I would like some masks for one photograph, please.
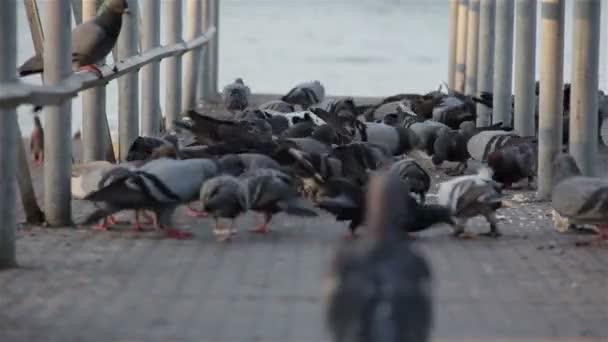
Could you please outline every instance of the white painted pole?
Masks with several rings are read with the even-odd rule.
[[[597,172],[596,165],[598,150],[598,114],[599,58],[601,5],[599,0],[575,0],[573,27],[573,62],[572,73],[569,130],[569,150],[584,175],[595,176]]]
[[[493,105],[494,109],[493,118],[493,123],[502,122],[504,127],[512,127],[512,81],[513,59],[513,30],[514,8],[514,0],[496,0],[496,13],[495,20],[496,24],[495,33],[495,51],[494,74],[494,90]]]
[[[12,267],[16,265],[16,246],[15,242],[16,222],[16,204],[17,189],[16,185],[17,167],[17,151],[16,146],[21,143],[15,129],[17,125],[16,106],[0,106],[0,161],[0,194],[0,220],[3,220],[0,224],[0,268]],[[16,66],[17,36],[17,27],[16,18],[17,14],[15,1],[0,1],[0,52],[0,83],[12,83],[17,82]]]
[[[105,130],[101,128],[106,126],[106,91],[105,86],[100,86],[83,92],[82,105],[82,121],[83,157],[83,161],[104,160],[107,146]],[[82,17],[84,21],[88,20],[96,16],[98,7],[101,1],[97,0],[82,0]]]
[[[562,146],[563,114],[563,82],[564,42],[564,26],[565,0],[542,0],[541,5],[541,42],[540,75],[539,122],[538,190],[538,198],[543,199],[550,197],[553,177],[553,161],[555,156],[561,152]]]
[[[535,92],[536,70],[536,48],[537,0],[517,0],[516,15],[516,25],[515,50],[516,54],[515,65],[515,91],[514,130],[519,134],[523,136],[534,136],[536,132],[535,121],[536,97]]]
[[[477,76],[478,51],[479,23],[479,18],[480,0],[470,0],[468,10],[468,16],[467,41],[466,72],[465,95],[476,95],[477,91],[478,75]]]
[[[459,0],[458,15],[457,44],[456,69],[454,79],[454,86],[453,90],[459,92],[463,93],[465,89],[466,73],[466,64],[467,42],[468,5],[468,0]]]
[[[71,224],[71,166],[72,162],[71,111],[71,101],[67,100],[57,105],[45,107],[44,119],[45,123],[44,166],[44,204],[46,220],[50,226],[65,226]],[[72,73],[71,53],[71,15],[70,0],[50,0],[46,3],[44,55],[44,80],[46,85],[51,86],[58,85]]]
[[[182,110],[187,110],[195,108],[196,104],[196,97],[197,93],[196,89],[197,85],[197,78],[199,74],[200,60],[200,49],[195,49],[183,55],[184,57],[184,74],[183,85]],[[201,32],[201,17],[202,11],[201,9],[202,5],[200,0],[188,0],[186,9],[187,15],[187,24],[186,39],[189,40],[196,38]]]
[[[129,147],[139,134],[139,95],[138,72],[133,72],[118,79],[119,124],[119,159],[124,161],[127,155]],[[117,44],[117,50],[118,60],[123,60],[138,53],[138,43],[139,39],[136,13],[133,13],[129,16],[123,16],[123,26]],[[130,9],[136,8],[137,0],[132,0],[128,3]]]
[[[208,61],[208,68],[210,68],[210,76],[208,89],[210,98],[206,99],[216,102],[219,100],[218,84],[219,66],[219,52],[220,30],[220,0],[211,0],[212,5],[210,13],[211,17],[211,24],[216,28],[215,34],[209,45],[210,57]]]
[[[145,136],[157,136],[160,132],[160,122],[161,118],[159,96],[160,98],[160,62],[155,62],[142,67],[142,73],[141,122],[141,134]],[[143,32],[142,53],[160,45],[160,0],[146,0],[143,4],[142,23]]]
[[[181,112],[182,82],[182,69],[181,56],[177,55],[166,60],[166,93],[165,106],[166,124],[167,132],[173,132],[175,129],[174,120],[178,118]],[[164,2],[167,23],[166,38],[168,45],[175,44],[182,41],[182,0],[168,0]]]
[[[495,0],[480,0],[480,7],[479,32],[478,52],[478,78],[477,93],[486,92],[493,92],[494,49],[495,41]],[[491,122],[491,117],[492,109],[482,104],[478,104],[476,109],[477,115],[477,127],[483,127],[488,126]]]
[[[457,42],[458,20],[458,0],[450,0],[450,25],[449,29],[450,39],[448,55],[448,87],[453,90],[455,86],[454,79],[456,67]]]

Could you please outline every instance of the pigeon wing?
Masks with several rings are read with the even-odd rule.
[[[75,27],[72,32],[72,56],[73,62],[80,66],[82,66],[97,63],[110,52],[114,44],[113,40],[104,32],[102,28],[91,20]]]

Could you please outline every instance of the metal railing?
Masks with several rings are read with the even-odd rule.
[[[468,95],[479,95],[482,91],[494,93],[492,120],[510,125],[512,119],[515,131],[524,136],[539,135],[538,170],[538,193],[541,198],[549,197],[553,177],[552,160],[562,149],[564,66],[564,31],[566,0],[450,0],[450,42],[448,76],[450,88]],[[598,109],[601,0],[574,0],[572,41],[573,45],[569,131],[569,151],[585,175],[596,175],[598,147]],[[539,125],[537,133],[534,119],[536,99],[535,89],[536,57],[537,7],[540,6],[540,62]],[[490,114],[488,108],[478,105],[478,125],[489,124]],[[512,93],[515,93],[515,109],[512,117]]]
[[[141,21],[137,0],[128,0],[131,16],[124,16],[121,32],[113,53],[115,64],[100,67],[102,78],[92,72],[71,72],[71,7],[77,24],[94,16],[101,1],[91,0],[46,0],[44,33],[35,0],[24,1],[36,53],[44,56],[44,85],[25,84],[17,78],[16,52],[17,48],[17,1],[0,1],[0,194],[0,268],[15,265],[16,196],[18,183],[28,220],[41,216],[32,187],[29,168],[17,120],[16,107],[23,104],[44,105],[45,146],[44,189],[44,216],[50,227],[71,225],[71,170],[72,164],[71,99],[83,91],[83,161],[100,160],[105,159],[107,146],[111,141],[105,110],[106,95],[105,84],[118,78],[119,118],[119,159],[124,159],[131,143],[140,134],[139,123],[141,118],[141,135],[154,135],[161,134],[160,81],[160,61],[167,58],[165,88],[166,103],[164,109],[167,131],[173,130],[173,120],[183,111],[194,107],[198,100],[211,103],[218,100],[218,46],[219,0],[186,0],[187,25],[185,42],[182,37],[182,0],[166,0],[162,1],[167,17],[166,46],[160,46],[160,0],[145,0]],[[141,92],[141,114],[139,109],[140,95],[138,80],[140,68],[143,81]],[[182,81],[182,58],[184,76]]]

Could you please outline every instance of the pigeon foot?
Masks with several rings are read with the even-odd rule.
[[[272,232],[265,223],[253,229],[249,230],[252,233],[266,234]]]
[[[468,232],[459,232],[454,234],[455,237],[463,239],[472,239],[477,237],[477,234],[472,233]]]
[[[97,66],[93,65],[84,65],[86,66],[81,66],[79,69],[79,71],[90,71],[95,73],[98,77],[98,78],[102,78],[103,76],[103,75],[101,71]]]
[[[357,239],[359,237],[356,233],[349,231],[343,235],[343,238],[349,240]]]
[[[93,230],[106,231],[112,230],[113,229],[105,224],[106,223],[101,223],[101,224],[93,226]]]
[[[166,235],[168,238],[179,239],[190,239],[194,236],[193,235],[192,233],[185,232],[175,229],[167,229],[166,231]]]
[[[498,231],[490,231],[488,232],[479,234],[482,236],[493,238],[497,238],[503,235]]]
[[[208,217],[208,213],[204,211],[193,208],[189,206],[187,208],[187,215],[191,217]]]

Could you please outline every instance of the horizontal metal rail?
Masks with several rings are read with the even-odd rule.
[[[22,104],[43,105],[56,105],[62,102],[65,98],[74,97],[81,91],[106,84],[110,81],[137,70],[148,64],[156,62],[168,57],[180,55],[201,47],[209,42],[216,33],[215,27],[211,27],[203,34],[189,41],[167,46],[160,46],[111,65],[104,65],[99,68],[102,74],[101,79],[93,71],[81,71],[73,74],[57,86],[35,85],[22,82],[0,84],[0,106],[14,106]]]

